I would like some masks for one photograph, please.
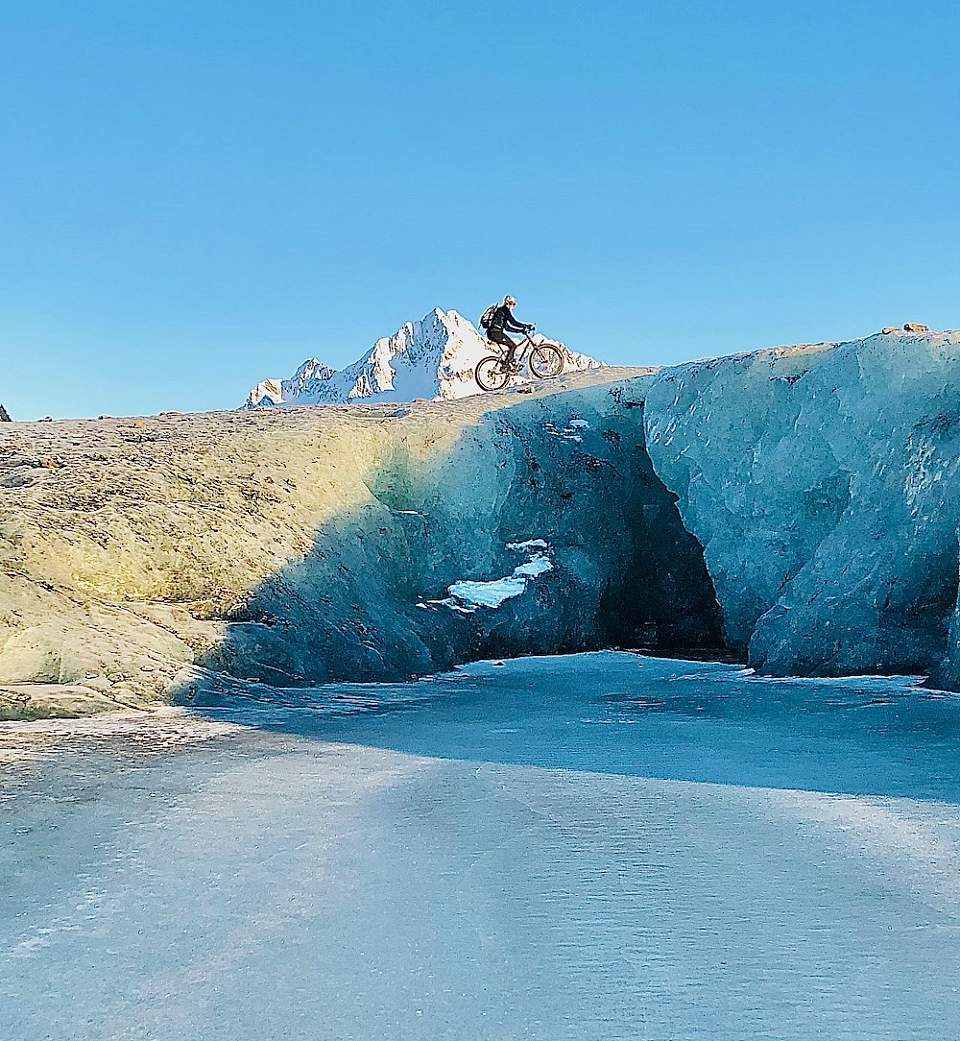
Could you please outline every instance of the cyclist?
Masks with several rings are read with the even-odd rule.
[[[503,363],[505,368],[511,372],[519,371],[514,359],[518,344],[506,333],[515,332],[530,333],[536,327],[532,324],[522,323],[515,319],[512,312],[517,302],[515,297],[508,295],[504,299],[503,303],[495,308],[486,327],[486,334],[489,340],[508,349]]]

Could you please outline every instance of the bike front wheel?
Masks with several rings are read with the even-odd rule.
[[[509,380],[509,374],[505,369],[500,358],[495,356],[488,356],[481,359],[475,370],[475,377],[478,384],[484,391],[496,391],[504,388]]]
[[[564,364],[563,356],[557,348],[549,345],[539,345],[532,350],[530,360],[530,370],[533,375],[541,379],[561,375]]]

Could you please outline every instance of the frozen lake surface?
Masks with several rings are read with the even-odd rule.
[[[736,1041],[743,1039],[948,1039],[960,1036],[960,698],[915,689],[903,680],[776,681],[751,678],[737,667],[601,654],[480,664],[413,684],[323,688],[314,708],[268,706],[167,713],[144,720],[6,728],[0,811],[0,1038],[183,1041],[581,1039]]]

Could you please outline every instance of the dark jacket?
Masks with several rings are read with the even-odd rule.
[[[515,319],[509,307],[504,304],[500,304],[495,310],[487,330],[495,330],[511,332],[526,332],[528,327]]]

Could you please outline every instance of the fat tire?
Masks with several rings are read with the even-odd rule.
[[[478,362],[474,373],[477,384],[485,391],[495,391],[503,389],[508,383],[510,374],[503,369],[501,357],[493,356],[486,356]],[[492,372],[483,373],[483,369],[489,363],[493,363],[494,368]]]
[[[555,347],[548,345],[540,345],[532,349],[529,366],[531,372],[536,378],[541,379],[558,376],[563,372],[564,360],[560,351]]]

